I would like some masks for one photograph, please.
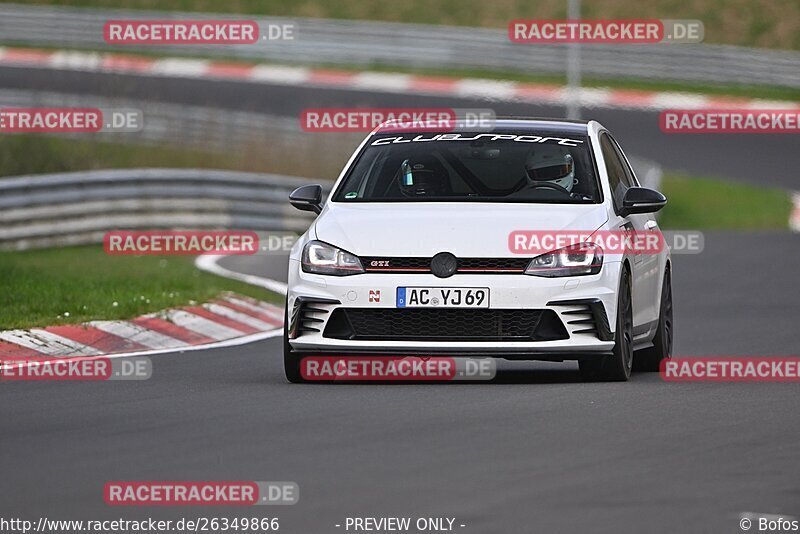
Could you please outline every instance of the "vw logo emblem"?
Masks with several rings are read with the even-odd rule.
[[[434,256],[431,261],[431,272],[436,276],[440,278],[446,278],[451,276],[457,271],[457,258],[452,254],[448,252],[441,252]]]

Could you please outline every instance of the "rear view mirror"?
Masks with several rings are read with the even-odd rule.
[[[622,207],[619,211],[619,215],[624,217],[630,214],[650,213],[657,212],[666,205],[667,201],[666,197],[661,193],[651,189],[639,187],[631,187],[626,192],[623,198]]]
[[[304,211],[311,211],[318,214],[322,211],[322,186],[316,185],[310,185],[302,186],[293,191],[289,196],[290,203],[299,210]]]

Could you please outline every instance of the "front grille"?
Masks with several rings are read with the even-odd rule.
[[[392,340],[437,341],[545,341],[569,338],[566,330],[557,315],[551,310],[507,309],[475,309],[443,308],[439,309],[405,308],[338,308],[333,313],[325,328],[324,337],[340,339],[386,341]]]
[[[458,258],[456,274],[522,274],[532,258]],[[363,257],[361,260],[366,272],[405,273],[430,273],[431,258],[419,257],[401,257],[397,258]]]
[[[532,259],[528,258],[467,258],[458,260],[458,272],[467,271],[502,271],[523,272]]]

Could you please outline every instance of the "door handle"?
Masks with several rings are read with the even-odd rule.
[[[657,227],[658,226],[656,221],[654,220],[648,220],[645,224],[645,229],[647,230],[651,230]]]

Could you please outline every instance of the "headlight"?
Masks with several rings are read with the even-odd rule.
[[[361,273],[364,271],[359,258],[347,252],[320,241],[310,241],[304,247],[302,257],[302,270],[308,273],[343,276]]]
[[[601,247],[593,243],[579,243],[534,257],[525,270],[525,274],[546,277],[558,277],[588,275],[599,273],[603,263],[603,251]]]

